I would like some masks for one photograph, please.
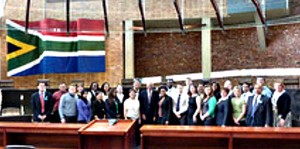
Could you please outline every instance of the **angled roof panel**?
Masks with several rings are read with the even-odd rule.
[[[227,0],[227,11],[228,15],[233,14],[240,13],[255,12],[256,10],[256,9],[251,0]],[[280,9],[287,9],[288,3],[290,1],[286,0],[265,0],[266,2],[266,9],[267,11],[271,10]],[[262,0],[258,0],[260,1]]]

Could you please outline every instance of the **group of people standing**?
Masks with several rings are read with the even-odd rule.
[[[124,95],[122,86],[120,84],[115,88],[111,88],[108,82],[104,82],[100,88],[97,82],[91,83],[89,90],[85,90],[82,84],[71,84],[68,88],[64,82],[59,85],[59,90],[52,95],[46,91],[46,84],[42,82],[38,84],[38,91],[32,95],[31,102],[35,121],[39,122],[44,121],[67,123],[87,123],[93,119],[109,119],[113,118],[120,119],[131,119],[136,120],[140,124],[182,125],[203,125],[210,126],[214,125],[221,126],[253,126],[268,127],[273,126],[286,127],[290,127],[290,110],[291,98],[284,89],[284,85],[280,82],[275,82],[274,87],[275,91],[273,93],[264,83],[264,78],[258,78],[252,92],[250,84],[246,82],[241,86],[232,86],[231,82],[227,80],[222,88],[217,82],[207,83],[200,83],[196,86],[190,78],[186,78],[185,85],[177,84],[175,88],[173,80],[168,80],[167,84],[160,86],[156,89],[150,81],[146,86],[146,89],[141,89],[141,85],[139,80],[135,79],[132,87],[129,91],[128,95]]]
[[[33,120],[36,122],[50,122],[73,123],[87,123],[94,119],[105,119],[116,118],[120,119],[125,118],[137,119],[140,117],[139,112],[139,101],[135,99],[135,90],[131,90],[129,94],[128,100],[125,101],[125,97],[123,93],[123,89],[121,85],[118,85],[117,88],[111,88],[109,83],[106,82],[102,84],[100,88],[97,82],[92,82],[88,90],[84,89],[83,84],[72,84],[67,87],[66,83],[61,83],[59,86],[59,90],[53,93],[53,95],[46,90],[46,84],[43,82],[39,82],[37,87],[38,91],[31,95],[31,105],[33,112]]]
[[[173,108],[172,110],[175,116],[174,123],[178,125],[178,121],[182,125],[203,125],[210,126],[214,125],[219,126],[248,126],[269,127],[273,126],[278,127],[291,127],[291,115],[290,110],[291,102],[291,98],[288,93],[284,89],[284,85],[282,82],[278,81],[274,83],[274,92],[271,91],[265,84],[264,78],[258,78],[253,90],[250,90],[251,87],[249,83],[245,82],[240,86],[233,86],[230,80],[225,81],[223,89],[217,82],[203,84],[201,83],[195,86],[189,78],[186,81],[186,91],[179,83],[176,88],[177,92],[170,95],[173,99]],[[185,110],[180,111],[181,108]]]

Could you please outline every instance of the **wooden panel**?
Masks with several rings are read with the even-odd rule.
[[[117,124],[111,125],[109,124],[107,120],[95,120],[90,123],[84,127],[79,130],[80,136],[80,147],[83,149],[94,149],[96,145],[97,146],[100,146],[104,148],[108,148],[117,149],[121,148],[126,149],[130,149],[134,147],[134,141],[135,125],[135,121],[127,120],[118,120]]]
[[[126,134],[129,130],[135,122],[136,121],[126,120],[118,120],[117,124],[111,125],[108,123],[108,120],[97,120],[99,121],[94,121],[88,126],[87,127],[80,130],[80,133],[86,135],[115,135],[122,136]]]
[[[31,114],[27,114],[25,115],[21,115],[5,116],[0,116],[0,121],[3,122],[31,122],[32,120],[32,116]]]
[[[216,127],[194,126],[164,126],[144,125],[141,129],[142,136],[141,141],[141,148],[197,148],[230,148],[228,149],[237,148],[244,148],[248,149],[257,148],[270,148],[281,149],[300,148],[300,128],[280,128],[248,127]]]
[[[228,148],[228,144],[230,136],[229,129],[219,129],[219,127],[212,127],[190,126],[157,126],[145,125],[141,128],[142,136],[142,148],[148,149],[152,148],[156,149],[163,148],[173,148],[177,149],[186,148],[190,149],[190,148],[194,149],[198,148],[213,149],[221,149]]]
[[[233,144],[234,148],[239,149],[253,149],[257,148],[272,149],[299,149],[300,147],[300,143],[299,139],[297,140],[278,139],[241,139],[234,139]]]
[[[79,129],[85,125],[83,124],[64,124],[42,123],[22,123],[4,122],[0,122],[0,132],[2,132],[0,136],[0,147],[4,147],[5,145],[16,144],[34,145],[38,148],[45,149],[49,148],[54,149],[77,149],[79,144],[80,140],[78,132]]]
[[[69,124],[51,123],[19,123],[7,122],[3,122],[1,123],[0,124],[0,128],[5,128],[6,132],[9,133],[39,133],[46,134],[44,133],[53,134],[78,134],[78,132],[76,131],[80,130],[78,129],[84,126],[84,124]]]
[[[52,148],[71,149],[77,149],[78,147],[79,141],[79,137],[78,135],[62,134],[43,134],[25,133],[8,133],[7,136],[7,141],[8,139],[7,145],[20,144],[32,145],[37,147],[40,148]]]
[[[107,120],[99,121],[95,120],[88,124],[71,124],[49,123],[25,123],[3,122],[0,123],[0,148],[6,145],[19,144],[29,145],[33,145],[38,148],[45,149],[77,149],[82,146],[85,149],[93,149],[97,146],[104,146],[104,148],[113,148],[120,149],[118,148],[130,149],[134,147],[134,139],[135,121],[125,120],[120,120],[114,125],[110,126]],[[78,134],[81,132],[82,135]]]
[[[5,140],[4,139],[4,129],[0,129],[0,148],[4,146],[4,144],[3,144]]]
[[[124,148],[128,149],[132,149],[131,148],[135,147],[136,141],[135,143],[136,139],[135,135],[138,135],[137,132],[136,132],[138,128],[135,127],[138,127],[137,123],[139,122],[135,121],[131,126],[127,133],[126,133],[124,137],[125,141]]]
[[[120,136],[83,136],[82,138],[81,136],[82,144],[83,144],[82,148],[85,149],[93,149],[97,146],[101,147],[102,148],[119,149],[124,148],[124,137]]]
[[[181,138],[181,136],[177,137],[148,137],[144,136],[144,149],[159,149],[163,148],[182,149],[197,149],[201,148],[206,149],[226,149],[228,146],[228,139],[221,139],[201,138],[196,137],[186,138]]]

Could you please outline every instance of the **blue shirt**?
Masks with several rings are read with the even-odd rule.
[[[72,95],[69,93],[67,93],[63,95],[62,96],[60,100],[59,109],[59,115],[61,119],[63,119],[65,115],[66,116],[77,116],[77,102],[78,98],[77,95]]]
[[[78,121],[82,121],[89,122],[91,118],[91,109],[90,102],[87,102],[87,105],[84,101],[80,99],[78,100],[77,101],[77,105],[78,115],[77,119]]]
[[[267,86],[263,86],[262,93],[262,95],[267,96],[265,97],[271,98],[272,94],[272,92]],[[257,93],[256,92],[255,88],[253,91],[253,94]]]

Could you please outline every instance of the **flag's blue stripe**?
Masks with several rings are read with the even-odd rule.
[[[40,74],[61,73],[86,73],[101,72],[105,72],[105,56],[80,56],[78,57],[44,57],[42,61],[38,64],[22,72],[18,73],[12,76],[23,76]]]

